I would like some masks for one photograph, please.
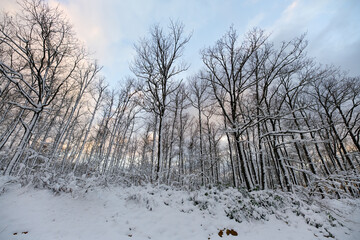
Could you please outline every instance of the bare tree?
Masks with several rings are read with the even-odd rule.
[[[6,169],[5,174],[10,174],[14,167],[21,157],[29,142],[33,130],[37,124],[40,116],[44,109],[50,105],[63,85],[71,76],[76,66],[83,57],[83,53],[75,51],[78,46],[70,25],[67,23],[62,14],[57,8],[50,8],[47,3],[39,0],[24,1],[20,4],[22,8],[21,14],[14,17],[5,16],[0,29],[0,40],[2,47],[10,49],[14,52],[14,57],[20,62],[15,69],[5,58],[0,63],[0,73],[14,85],[22,98],[10,103],[22,109],[32,112],[31,119],[27,122],[20,118],[25,131],[15,153],[12,157]]]
[[[195,109],[196,107],[199,127],[199,139],[200,153],[199,157],[201,168],[201,180],[203,186],[205,183],[205,168],[203,148],[203,128],[202,117],[204,110],[207,106],[206,102],[210,97],[207,91],[208,91],[209,86],[209,82],[200,75],[196,76],[191,79],[189,84],[190,92],[190,100],[192,104],[192,105]]]
[[[267,38],[264,32],[256,29],[248,33],[243,43],[238,46],[238,35],[232,27],[213,47],[207,48],[202,51],[202,58],[207,70],[207,79],[212,87],[214,95],[223,113],[225,120],[229,125],[229,129],[234,139],[236,147],[236,156],[240,165],[241,173],[245,181],[246,186],[249,190],[253,187],[253,183],[251,182],[249,173],[247,170],[240,144],[240,137],[243,130],[239,125],[240,121],[239,103],[241,99],[242,94],[254,84],[253,74],[255,70],[250,67],[250,59],[257,50],[264,45]]]
[[[175,80],[175,76],[188,69],[188,65],[182,63],[178,63],[179,59],[182,55],[186,44],[190,40],[190,36],[184,36],[184,25],[180,23],[171,21],[168,28],[169,32],[167,33],[158,25],[153,26],[150,30],[151,38],[143,38],[135,47],[137,54],[134,62],[131,67],[131,69],[137,77],[143,81],[143,88],[144,100],[149,111],[156,115],[158,119],[157,154],[156,174],[155,179],[158,179],[162,160],[162,142],[163,134],[162,132],[164,116],[169,104],[169,95],[177,89],[179,85]]]

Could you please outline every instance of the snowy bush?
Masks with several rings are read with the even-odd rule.
[[[152,211],[154,207],[158,206],[157,205],[156,201],[149,195],[138,193],[133,193],[126,197],[127,204],[128,203],[133,203],[139,206],[145,207],[147,210]]]

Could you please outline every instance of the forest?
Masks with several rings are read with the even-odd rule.
[[[71,179],[93,179],[112,183],[123,182],[133,185],[152,184],[192,190],[204,187],[232,187],[251,191],[272,189],[287,192],[301,190],[320,197],[360,197],[360,76],[350,76],[339,67],[323,65],[308,56],[306,35],[301,35],[289,41],[272,42],[266,29],[254,28],[241,36],[233,26],[224,30],[224,35],[211,45],[199,50],[203,65],[196,74],[186,74],[191,62],[184,62],[183,55],[192,34],[181,21],[170,20],[167,24],[149,26],[149,33],[134,44],[135,54],[129,66],[133,76],[118,76],[122,80],[116,88],[111,88],[102,74],[102,68],[76,36],[71,24],[59,9],[39,0],[20,0],[21,11],[15,14],[1,13],[0,28],[0,175],[19,177],[23,183],[31,183],[40,188],[59,183],[64,192]]]

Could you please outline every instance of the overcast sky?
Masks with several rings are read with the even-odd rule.
[[[166,27],[171,19],[178,20],[184,23],[186,33],[194,33],[185,51],[184,60],[191,64],[188,75],[202,68],[199,52],[202,48],[213,45],[233,24],[240,36],[253,27],[261,27],[271,34],[271,40],[276,41],[289,40],[306,32],[309,41],[308,54],[324,64],[333,64],[347,70],[352,76],[360,74],[360,0],[217,0],[50,0],[50,5],[60,5],[72,24],[79,37],[94,54],[94,58],[98,59],[100,64],[104,67],[102,73],[113,87],[131,73],[128,66],[134,57],[134,45],[140,38],[148,35],[150,25],[157,23]],[[1,9],[7,11],[13,10],[16,4],[16,0],[0,0]]]

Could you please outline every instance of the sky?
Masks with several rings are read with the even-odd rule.
[[[240,38],[249,30],[255,27],[260,27],[270,34],[270,41],[278,42],[292,39],[306,32],[309,43],[307,50],[308,54],[322,64],[333,64],[348,72],[350,76],[360,76],[360,0],[216,0],[91,0],[48,0],[52,6],[59,6],[67,16],[79,38],[103,67],[102,74],[113,87],[126,78],[133,75],[129,69],[129,64],[133,61],[135,54],[134,45],[140,38],[149,36],[149,28],[156,23],[165,28],[168,26],[170,18],[184,23],[186,35],[192,33],[192,37],[185,50],[183,60],[191,65],[189,69],[183,78],[197,72],[202,66],[200,50],[213,45],[232,26],[237,30]],[[13,11],[16,7],[16,0],[0,0],[0,10]]]

